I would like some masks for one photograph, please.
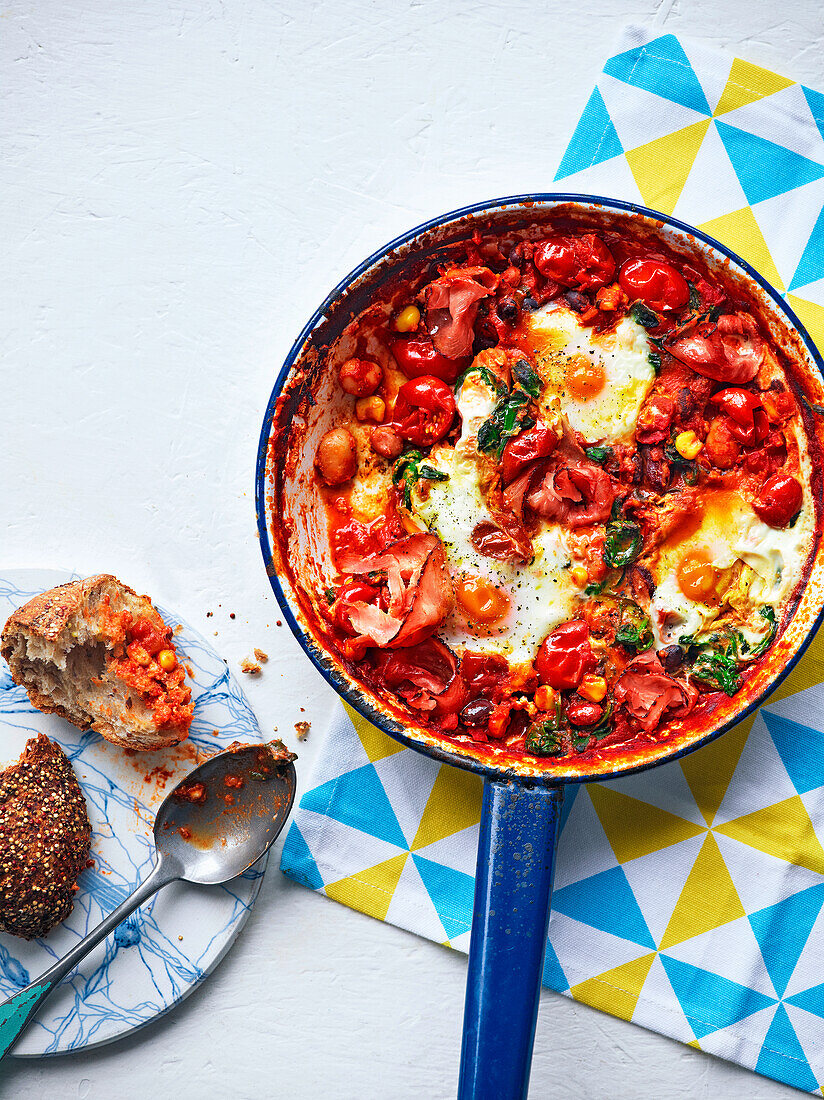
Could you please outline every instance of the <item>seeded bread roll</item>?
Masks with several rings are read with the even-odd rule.
[[[185,674],[177,659],[172,634],[148,598],[138,594],[111,575],[100,575],[62,585],[35,597],[12,614],[1,633],[0,650],[8,663],[15,682],[24,686],[33,705],[42,711],[59,714],[80,728],[92,728],[108,740],[125,748],[149,750],[176,744],[186,738],[192,718],[191,690],[184,684]]]
[[[41,734],[29,740],[19,761],[0,772],[0,930],[27,939],[43,936],[71,913],[77,876],[89,863],[91,830],[85,800],[70,763],[61,748]]]

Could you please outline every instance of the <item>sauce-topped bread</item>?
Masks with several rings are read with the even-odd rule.
[[[0,651],[8,662],[14,681],[25,688],[35,708],[60,715],[81,728],[92,728],[113,743],[132,749],[151,750],[176,744],[186,738],[192,719],[191,690],[184,684],[185,673],[177,658],[171,631],[147,597],[139,595],[112,575],[100,575],[62,585],[38,595],[11,615],[3,630]]]
[[[71,913],[78,874],[88,865],[91,833],[85,800],[70,763],[61,749],[41,733],[28,741],[24,753],[18,761],[0,772],[0,930],[27,939],[43,936]]]

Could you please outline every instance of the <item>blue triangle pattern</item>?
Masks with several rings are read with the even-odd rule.
[[[550,942],[547,942],[542,980],[544,985],[558,992],[564,992],[569,989],[569,984],[563,971],[557,956]]]
[[[621,867],[615,867],[560,889],[553,897],[553,906],[555,910],[592,927],[654,950],[656,946],[624,872]]]
[[[593,91],[569,143],[555,177],[558,180],[620,155],[624,152],[613,123],[607,111],[600,90],[596,87]]]
[[[822,984],[803,991],[785,999],[786,1003],[794,1005],[824,1019],[824,984]]]
[[[789,287],[791,291],[799,287],[806,285],[824,277],[824,208],[822,208],[802,255]]]
[[[776,999],[718,975],[665,955],[659,955],[673,989],[682,1009],[698,1039],[737,1022],[764,1008],[776,1003]]]
[[[678,39],[673,35],[665,35],[641,46],[614,56],[605,65],[604,72],[623,82],[700,112],[708,116],[712,113],[704,92]]]
[[[767,971],[779,997],[783,995],[824,902],[824,884],[819,884],[798,892],[779,902],[749,915],[748,919],[760,948]]]
[[[379,777],[373,765],[368,764],[340,776],[306,792],[301,800],[300,808],[323,814],[351,827],[404,849],[408,851],[408,845]]]
[[[790,779],[799,795],[805,793],[824,785],[824,758],[820,750],[820,733],[816,730],[762,709],[761,714]]]
[[[412,853],[412,858],[449,939],[466,932],[471,926],[475,883],[473,877],[462,872]]]
[[[812,1071],[784,1006],[779,1004],[763,1044],[755,1069],[759,1073],[806,1091],[818,1091],[818,1083]]]
[[[749,203],[754,204],[787,192],[824,176],[824,166],[785,147],[716,119],[715,124],[730,160]]]
[[[296,881],[314,890],[319,890],[323,888],[324,882],[309,848],[297,824],[293,821],[286,838],[281,857],[281,871]]]
[[[823,139],[824,137],[824,94],[802,85],[802,90],[807,102],[814,120]]]

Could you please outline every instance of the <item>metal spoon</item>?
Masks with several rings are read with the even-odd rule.
[[[291,762],[294,757],[277,741],[267,744],[233,746],[203,763],[174,788],[159,808],[154,825],[154,837],[157,859],[151,872],[132,894],[69,952],[39,978],[0,1005],[0,1058],[4,1057],[35,1014],[42,1001],[82,959],[118,925],[165,884],[178,880],[207,885],[227,882],[244,872],[270,848],[287,820],[295,795],[295,771]]]

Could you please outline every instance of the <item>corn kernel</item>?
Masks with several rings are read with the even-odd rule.
[[[677,435],[675,441],[675,447],[679,454],[684,458],[690,460],[694,459],[703,448],[704,444],[692,430],[688,430]]]
[[[534,698],[534,702],[537,708],[542,711],[547,711],[551,710],[555,707],[556,699],[556,693],[553,688],[546,685],[542,685],[535,691]]]
[[[580,695],[594,703],[600,703],[604,698],[607,691],[607,683],[605,677],[588,674],[583,677],[583,679],[577,690]]]
[[[576,566],[572,568],[570,575],[573,582],[577,587],[584,587],[588,582],[588,574],[586,568],[582,566]]]
[[[161,668],[165,671],[171,671],[176,667],[177,663],[176,657],[174,651],[170,649],[164,649],[159,652],[157,660]]]
[[[137,643],[133,643],[131,646],[129,651],[132,658],[135,662],[142,667],[147,667],[151,662],[151,657],[143,647]]]
[[[419,324],[421,315],[419,309],[414,305],[409,305],[402,310],[396,317],[394,321],[394,326],[397,332],[409,332],[415,330]]]
[[[355,411],[357,419],[361,421],[369,420],[378,423],[382,423],[385,416],[386,407],[383,399],[374,395],[358,399],[355,404]]]

